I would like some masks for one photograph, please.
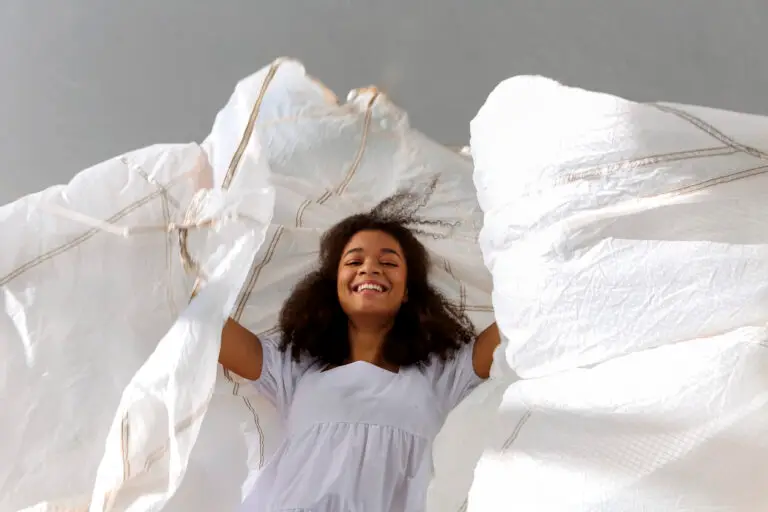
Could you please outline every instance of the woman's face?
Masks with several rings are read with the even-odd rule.
[[[337,293],[342,308],[349,318],[363,315],[390,318],[396,315],[401,305],[407,298],[407,266],[402,248],[395,238],[383,231],[359,231],[349,241],[342,252],[337,275]]]

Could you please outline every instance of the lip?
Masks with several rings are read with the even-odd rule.
[[[350,289],[354,293],[385,293],[389,291],[390,287],[383,283],[377,281],[371,280],[367,280],[362,282],[353,284]],[[365,284],[369,284],[378,286],[382,288],[382,292],[372,291],[374,290],[368,290],[358,291],[358,288]]]

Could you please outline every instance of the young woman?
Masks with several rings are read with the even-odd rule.
[[[225,368],[247,379],[276,406],[286,423],[286,440],[259,477],[254,490],[241,509],[245,512],[309,511],[316,512],[360,512],[423,511],[427,489],[432,473],[431,445],[449,412],[478,384],[489,376],[493,352],[500,339],[495,323],[477,337],[468,318],[428,283],[429,254],[404,223],[367,213],[348,218],[326,232],[321,243],[319,269],[300,282],[281,310],[279,339],[260,339],[231,319],[224,327],[220,361]]]

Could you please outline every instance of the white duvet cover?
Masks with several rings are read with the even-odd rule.
[[[767,210],[767,119],[685,106],[639,105],[609,96],[571,89],[542,78],[520,76],[497,87],[472,124],[472,161],[437,144],[409,127],[407,115],[374,88],[355,90],[343,104],[297,62],[284,58],[239,83],[203,144],[152,146],[83,170],[70,184],[27,197],[0,208],[0,301],[0,512],[23,510],[204,512],[233,510],[282,438],[275,412],[241,380],[220,370],[216,362],[221,326],[228,313],[259,334],[273,329],[280,306],[292,287],[314,264],[320,233],[336,221],[395,196],[387,208],[407,211],[434,260],[433,280],[449,297],[464,305],[479,331],[492,321],[491,300],[506,341],[497,352],[492,377],[453,412],[435,443],[435,470],[427,510],[635,511],[762,510],[768,501],[767,390],[766,284],[768,236],[760,224]]]
[[[496,87],[471,125],[476,187],[486,217],[480,243],[494,281],[493,304],[505,337],[504,358],[523,380],[507,387],[497,407],[469,499],[469,510],[624,511],[762,511],[768,506],[768,336],[768,229],[768,118],[690,106],[635,103],[611,96],[570,88],[540,77],[515,77]]]
[[[6,248],[0,261],[3,306],[0,327],[2,382],[0,420],[0,511],[33,507],[37,510],[175,510],[189,512],[234,509],[283,437],[274,410],[241,380],[216,368],[219,335],[226,311],[258,334],[274,329],[279,307],[295,283],[315,264],[320,233],[345,216],[372,208],[389,197],[388,211],[407,212],[434,260],[433,279],[444,293],[466,308],[479,330],[491,324],[490,279],[476,240],[483,218],[472,185],[472,162],[409,128],[407,115],[374,88],[355,90],[342,104],[296,62],[284,58],[241,82],[215,122],[203,150],[195,145],[145,148],[83,171],[69,185],[20,199],[0,210],[0,232]],[[201,292],[187,309],[193,291]]]

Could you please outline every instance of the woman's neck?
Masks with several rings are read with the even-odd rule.
[[[362,324],[358,323],[349,322],[348,337],[350,345],[350,362],[363,361],[382,366],[386,364],[383,358],[382,350],[387,334],[391,328],[391,324],[371,323]]]

